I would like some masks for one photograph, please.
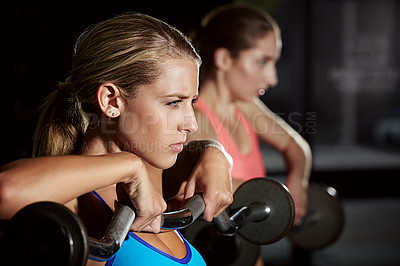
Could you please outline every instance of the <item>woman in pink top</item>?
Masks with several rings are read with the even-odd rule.
[[[290,191],[294,201],[296,214],[295,224],[306,214],[307,191],[311,166],[311,151],[307,142],[292,128],[283,120],[273,113],[258,97],[270,87],[277,85],[276,63],[279,59],[282,47],[281,43],[280,30],[276,22],[267,14],[247,5],[232,4],[218,8],[207,15],[202,22],[202,30],[194,41],[199,50],[203,62],[200,73],[200,96],[198,101],[194,106],[199,129],[196,133],[188,135],[189,139],[215,139],[221,142],[233,158],[234,165],[231,174],[234,179],[235,187],[244,181],[256,177],[266,176],[264,164],[258,141],[258,139],[280,152],[286,161],[287,173],[286,184]]]
[[[200,99],[199,99],[195,105],[195,110],[205,115],[207,121],[212,127],[212,129],[216,134],[218,141],[222,144],[232,157],[236,163],[233,164],[231,175],[234,180],[246,181],[253,178],[262,177],[266,176],[266,171],[262,155],[259,146],[258,137],[256,133],[255,133],[251,124],[243,114],[243,113],[236,108],[234,115],[237,120],[238,126],[243,127],[248,137],[250,149],[248,153],[243,153],[237,145],[234,139],[225,127],[223,123],[215,113]]]

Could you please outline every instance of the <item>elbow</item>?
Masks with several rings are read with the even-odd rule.
[[[294,165],[302,165],[302,166],[308,174],[311,170],[312,166],[312,153],[311,148],[309,144],[305,139],[300,136],[296,136],[298,137],[292,137],[291,141],[289,143],[283,151],[280,151],[284,154],[286,162],[286,163],[293,166]]]
[[[307,184],[310,177],[312,166],[312,153],[311,148],[309,144],[305,139],[301,138],[300,140],[296,140],[297,145],[299,150],[300,150],[299,155],[304,159],[302,159],[298,161],[302,161],[303,166],[302,167],[304,175],[304,179],[307,180]]]
[[[16,193],[17,188],[16,190],[14,183],[9,177],[9,175],[4,173],[0,173],[0,219],[5,220],[11,219],[14,214],[20,209],[17,208],[16,201],[17,203],[16,198],[19,193]]]
[[[312,161],[312,153],[311,148],[308,142],[304,140],[301,145],[301,148],[305,156],[307,162],[311,165]]]
[[[291,143],[295,143],[299,150],[300,150],[304,157],[306,162],[309,164],[311,164],[312,160],[312,153],[311,148],[309,144],[304,138],[299,135],[293,138],[294,141]]]

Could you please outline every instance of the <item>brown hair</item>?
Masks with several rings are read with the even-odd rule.
[[[79,37],[76,43],[69,77],[65,81],[59,84],[58,89],[51,93],[45,101],[35,134],[33,156],[54,155],[61,155],[74,153],[79,149],[80,141],[87,129],[91,114],[100,114],[96,95],[97,89],[103,82],[111,82],[118,86],[123,97],[129,97],[134,96],[139,86],[154,82],[161,76],[165,60],[170,59],[186,59],[195,61],[199,66],[202,62],[187,38],[180,32],[166,23],[147,15],[136,13],[129,13],[120,15],[90,27]]]
[[[215,69],[214,60],[214,54],[215,50],[222,47],[228,49],[232,57],[237,57],[241,51],[253,48],[257,40],[272,31],[280,38],[280,30],[278,25],[274,19],[266,13],[252,6],[241,4],[228,4],[215,9],[206,15],[202,21],[202,27],[194,41],[194,46],[198,49],[203,62],[201,69],[201,79],[206,78],[213,74]]]

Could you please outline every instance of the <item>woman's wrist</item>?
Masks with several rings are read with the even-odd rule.
[[[119,169],[117,170],[122,170],[120,176],[119,174],[118,179],[116,183],[130,183],[135,182],[137,177],[139,176],[139,172],[141,171],[144,166],[143,162],[140,157],[132,153],[128,152],[121,152],[117,154],[114,155],[117,155],[117,164]]]
[[[226,151],[222,145],[217,141],[215,140],[210,139],[208,140],[194,140],[188,143],[187,146],[187,150],[189,151],[189,155],[192,162],[195,164],[199,161],[200,157],[208,150],[210,150],[210,151],[214,149],[218,150],[218,152],[222,153],[230,167],[230,171],[232,168],[233,164],[233,160],[231,156]]]
[[[289,187],[293,186],[297,188],[297,189],[301,189],[305,191],[308,189],[309,183],[308,179],[304,178],[303,175],[299,174],[291,174],[289,173],[288,177],[287,175],[286,185]]]

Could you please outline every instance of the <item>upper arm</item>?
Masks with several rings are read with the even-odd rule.
[[[240,103],[236,106],[243,112],[246,117],[251,123],[254,129],[260,140],[269,145],[275,149],[281,152],[285,150],[291,141],[295,138],[300,136],[294,129],[281,118],[276,114],[269,109],[260,99],[256,98],[253,102]]]

